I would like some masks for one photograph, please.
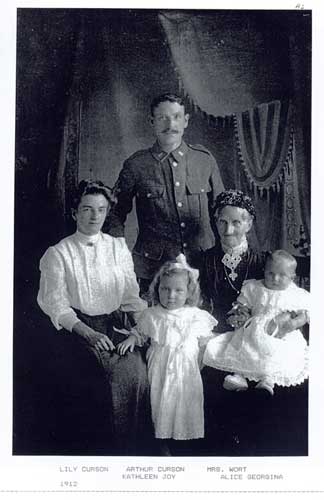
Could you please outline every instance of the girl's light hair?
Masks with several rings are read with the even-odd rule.
[[[156,274],[149,288],[149,294],[152,304],[155,305],[160,303],[158,290],[162,279],[164,277],[179,275],[187,275],[188,279],[188,294],[186,304],[192,306],[198,306],[200,303],[200,289],[198,280],[199,278],[199,270],[190,267],[187,263],[184,255],[180,254],[175,260],[166,262],[159,270]]]

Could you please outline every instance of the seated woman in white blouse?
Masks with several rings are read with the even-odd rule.
[[[143,432],[148,430],[147,416],[150,415],[146,366],[140,351],[135,349],[124,356],[119,356],[116,351],[116,345],[125,339],[125,335],[117,331],[123,329],[126,314],[131,323],[136,323],[136,316],[148,306],[139,296],[139,290],[134,272],[132,258],[124,239],[116,238],[100,232],[107,214],[113,202],[111,191],[101,181],[80,181],[73,206],[72,214],[77,226],[76,232],[48,249],[40,260],[40,287],[37,299],[40,307],[60,333],[64,348],[64,356],[69,356],[69,365],[75,380],[84,380],[93,387],[94,394],[100,392],[105,401],[102,407],[106,412],[107,434],[101,436],[103,448],[109,454],[138,454],[137,441],[143,438]],[[91,401],[83,401],[86,413],[86,405],[90,405]]]

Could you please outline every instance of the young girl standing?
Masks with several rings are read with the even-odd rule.
[[[296,264],[296,259],[284,250],[277,250],[268,256],[263,280],[248,280],[243,284],[241,293],[237,300],[239,306],[249,307],[252,315],[241,328],[219,335],[208,343],[204,356],[204,364],[215,368],[235,373],[226,376],[223,385],[226,390],[245,390],[249,387],[246,379],[257,382],[256,388],[264,389],[273,394],[274,385],[288,386],[300,384],[307,378],[308,345],[299,328],[309,321],[310,297],[309,292],[296,286],[292,280],[295,276]]]
[[[200,293],[198,281],[199,273],[188,265],[184,255],[180,255],[175,261],[164,264],[155,277],[150,288],[153,305],[140,316],[136,326],[139,337],[131,334],[118,348],[120,354],[124,354],[128,349],[133,350],[135,345],[150,338],[150,346],[147,351],[148,373],[151,390],[151,402],[152,416],[156,438],[163,439],[190,440],[204,437],[203,389],[199,364],[199,354],[210,338],[213,337],[212,331],[218,322],[207,312],[198,308]]]

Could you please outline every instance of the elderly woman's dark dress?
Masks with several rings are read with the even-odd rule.
[[[206,301],[214,313],[218,321],[217,332],[225,332],[231,329],[226,321],[228,312],[240,293],[243,282],[249,279],[262,279],[264,270],[265,253],[259,253],[248,247],[246,251],[241,255],[241,260],[235,270],[237,276],[234,281],[230,276],[230,270],[226,268],[222,261],[225,253],[219,243],[215,246],[207,250],[203,255],[200,277],[201,288]]]
[[[206,434],[204,454],[209,455],[302,455],[307,453],[307,384],[287,389],[278,387],[273,397],[264,390],[255,390],[253,382],[246,392],[231,392],[223,388],[225,372],[206,366],[202,369],[202,377],[204,385]],[[217,332],[222,333],[233,329],[226,321],[227,315],[240,292],[243,282],[248,279],[259,279],[263,278],[266,253],[258,253],[243,241],[242,251],[239,255],[238,263],[233,270],[226,266],[222,244],[226,240],[225,231],[218,225],[220,243],[205,252],[201,260],[200,277],[201,288],[206,307],[210,310],[218,321]],[[239,191],[229,190],[219,194],[217,206],[216,221],[224,207],[240,208],[232,219],[241,218],[242,208],[254,216],[254,211],[251,200]],[[243,233],[241,241],[246,239]]]

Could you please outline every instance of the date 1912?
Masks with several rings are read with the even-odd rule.
[[[78,482],[76,481],[61,481],[60,484],[61,488],[74,488],[78,487]]]

